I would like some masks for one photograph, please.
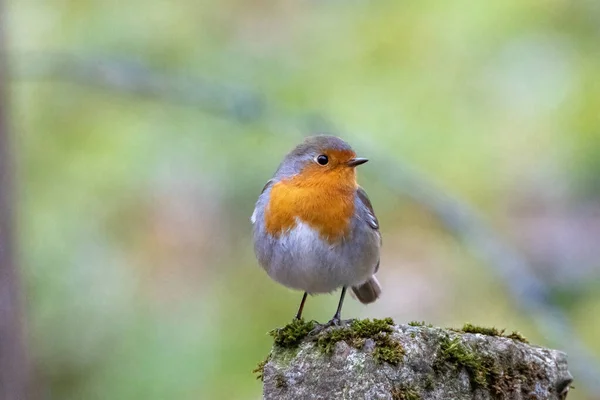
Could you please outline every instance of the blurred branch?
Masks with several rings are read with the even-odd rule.
[[[11,67],[12,79],[23,81],[54,81],[88,86],[125,93],[129,95],[161,100],[199,108],[206,112],[223,115],[244,122],[262,118],[264,113],[262,97],[248,90],[201,80],[196,77],[167,75],[150,70],[141,63],[130,60],[114,60],[85,57],[67,54],[23,54],[13,58],[17,63]]]
[[[7,86],[7,78],[4,58],[0,57],[0,399],[11,400],[22,400],[28,398],[29,373],[23,333],[20,285],[14,253],[15,243],[14,237],[13,220],[14,211],[13,207],[12,156],[7,119],[7,102],[6,98]],[[4,46],[4,38],[3,5],[0,1],[0,55]]]
[[[564,313],[548,302],[548,287],[533,274],[531,265],[500,238],[471,207],[440,188],[412,168],[399,162],[355,135],[352,140],[375,157],[386,172],[379,178],[399,195],[408,197],[429,210],[434,215],[475,254],[501,278],[511,294],[515,305],[533,319],[542,334],[550,341],[566,350],[573,359],[572,366],[576,378],[600,395],[600,367],[587,348],[576,335]],[[196,79],[184,78],[156,73],[142,65],[69,56],[41,55],[33,62],[27,59],[14,69],[13,79],[24,80],[52,80],[91,86],[193,106],[225,118],[244,122],[255,121],[278,124],[277,134],[295,132],[298,127],[331,132],[336,130],[327,119],[312,115],[298,117],[267,106],[261,96],[247,90],[237,90],[228,86],[211,84]]]

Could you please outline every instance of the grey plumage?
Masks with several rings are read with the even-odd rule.
[[[353,286],[352,291],[356,298],[364,304],[368,304],[373,302],[377,300],[381,294],[381,287],[378,281],[374,275],[368,281],[358,286]]]

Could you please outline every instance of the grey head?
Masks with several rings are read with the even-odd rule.
[[[356,154],[348,143],[338,137],[329,135],[317,135],[305,138],[303,142],[297,146],[289,153],[285,157],[274,176],[275,179],[281,179],[288,178],[297,174],[308,165],[312,163],[323,165],[331,160],[342,161],[347,165],[353,167],[365,163],[368,159],[360,158],[356,158]]]

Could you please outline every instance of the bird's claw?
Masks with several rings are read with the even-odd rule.
[[[309,337],[313,337],[318,335],[319,333],[323,331],[324,327],[325,326],[319,325],[310,331],[307,336]]]
[[[340,318],[333,317],[330,321],[329,321],[325,324],[319,324],[313,329],[309,332],[308,336],[315,336],[317,335],[328,328],[333,327],[333,326],[338,327],[342,324]]]

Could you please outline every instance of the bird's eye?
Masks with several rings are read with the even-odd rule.
[[[328,164],[328,157],[325,155],[319,155],[316,159],[317,163],[323,166]]]

